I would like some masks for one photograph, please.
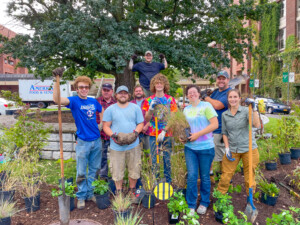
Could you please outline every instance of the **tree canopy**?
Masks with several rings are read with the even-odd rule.
[[[154,54],[154,61],[158,59],[158,53],[165,53],[169,65],[173,66],[187,75],[190,69],[199,76],[214,73],[217,66],[229,66],[228,54],[242,62],[244,53],[253,49],[252,39],[253,33],[251,26],[245,26],[245,20],[258,20],[263,11],[264,5],[255,5],[253,0],[241,0],[239,5],[233,4],[233,0],[96,0],[14,0],[9,3],[7,11],[13,17],[29,27],[34,31],[33,35],[18,35],[13,39],[5,41],[1,51],[21,60],[21,65],[31,69],[42,78],[49,77],[53,69],[59,66],[67,67],[64,76],[72,80],[75,74],[85,74],[93,78],[99,72],[113,74],[116,78],[116,85],[125,84],[131,89],[135,83],[133,74],[128,69],[128,63],[131,55],[135,53],[142,56],[146,50],[151,50]],[[208,47],[209,43],[215,41],[218,47]]]

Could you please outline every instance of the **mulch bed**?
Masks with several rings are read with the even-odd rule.
[[[53,198],[51,195],[51,189],[55,186],[51,185],[45,184],[42,186],[41,197],[41,208],[39,211],[32,213],[28,213],[24,210],[20,212],[12,218],[12,224],[17,225],[47,225],[59,221],[59,215],[57,198]],[[279,213],[281,209],[288,209],[289,206],[300,207],[299,200],[292,199],[292,197],[286,189],[280,187],[280,194],[276,206],[268,206],[255,200],[255,204],[259,212],[258,216],[254,224],[265,224],[266,218],[271,217],[272,213]],[[92,202],[87,202],[85,209],[81,210],[75,209],[71,212],[71,219],[88,219],[99,222],[104,225],[112,225],[114,219],[112,210],[110,208],[103,210],[98,209],[96,205]],[[168,218],[167,201],[158,201],[153,209],[146,209],[142,206],[134,206],[134,211],[139,210],[143,216],[142,222],[139,224],[150,225],[168,225]],[[242,187],[242,193],[232,193],[233,203],[236,213],[239,211],[244,211],[246,204],[246,197],[244,183],[244,178],[240,173],[236,173],[233,178],[233,185],[235,186],[239,183]],[[266,178],[269,180],[272,176],[284,183],[287,174],[291,174],[291,171],[300,165],[299,161],[292,160],[292,164],[283,166],[279,165],[278,171],[270,171],[262,170]],[[209,207],[206,215],[200,217],[199,221],[203,224],[214,225],[218,225],[214,218],[213,208],[212,210],[212,203]],[[18,209],[24,209],[25,207],[24,201],[17,193],[16,198],[18,201]]]

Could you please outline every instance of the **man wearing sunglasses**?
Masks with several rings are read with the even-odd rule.
[[[61,96],[61,104],[71,109],[72,114],[74,118],[77,129],[76,135],[77,133],[76,156],[77,168],[76,181],[78,188],[76,195],[78,199],[77,206],[78,209],[83,209],[85,206],[85,200],[90,200],[96,202],[96,199],[93,193],[93,188],[92,183],[95,179],[96,175],[96,171],[100,168],[101,156],[101,143],[100,134],[96,120],[96,115],[99,111],[101,120],[103,115],[102,107],[95,98],[87,97],[92,83],[91,79],[86,76],[80,76],[75,79],[74,86],[78,95],[66,98]],[[58,103],[58,96],[55,83],[54,85],[53,96],[54,102]],[[52,74],[62,76],[62,72],[57,72],[55,68]],[[87,171],[87,166],[88,168],[88,174]]]

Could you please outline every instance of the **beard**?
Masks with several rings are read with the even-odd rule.
[[[126,98],[117,98],[118,103],[122,104],[126,104],[127,103],[129,98],[128,97]]]
[[[138,99],[142,99],[143,98],[143,94],[138,94],[140,95],[136,95],[135,98]]]

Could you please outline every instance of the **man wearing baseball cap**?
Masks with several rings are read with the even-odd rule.
[[[134,64],[134,60],[138,58],[136,54],[132,55],[132,56],[129,63],[129,69],[133,71],[134,72],[138,72],[139,76],[139,82],[142,87],[143,87],[146,97],[148,97],[153,94],[150,91],[150,82],[152,78],[162,70],[167,68],[167,62],[164,54],[160,54],[159,57],[162,63],[152,62],[153,56],[152,52],[148,50],[148,51],[145,52],[145,62],[141,62]]]
[[[97,178],[99,175],[101,179],[108,179],[108,170],[107,157],[108,147],[110,143],[110,137],[106,135],[104,131],[102,129],[102,121],[100,121],[100,117],[98,113],[97,116],[97,123],[100,124],[99,127],[102,143],[102,159],[100,163],[100,168],[97,172]],[[101,93],[100,97],[96,99],[101,105],[103,109],[104,110],[105,110],[111,105],[116,103],[116,101],[113,96],[113,88],[111,84],[109,83],[104,83],[102,86]]]
[[[232,89],[229,86],[229,82],[230,78],[228,73],[224,70],[222,70],[217,73],[216,85],[219,87],[209,96],[205,95],[201,96],[203,100],[204,100],[212,104],[218,115],[218,119],[219,127],[213,132],[214,138],[215,150],[215,154],[214,163],[215,161],[219,165],[217,170],[220,170],[216,172],[221,172],[221,165],[222,159],[225,153],[225,146],[223,142],[222,133],[221,135],[222,125],[222,113],[228,109],[227,92]],[[212,169],[211,171],[211,175],[213,175]]]
[[[115,182],[117,194],[122,193],[122,187],[125,169],[127,165],[130,192],[130,196],[133,203],[138,203],[138,199],[135,194],[136,182],[140,178],[141,166],[141,148],[139,142],[139,134],[142,130],[144,125],[144,120],[141,108],[137,105],[129,102],[129,92],[127,86],[121,86],[117,88],[115,98],[116,96],[117,103],[110,106],[105,110],[103,117],[103,130],[110,138],[110,144],[109,148],[110,154],[110,162],[109,166],[114,182]]]

